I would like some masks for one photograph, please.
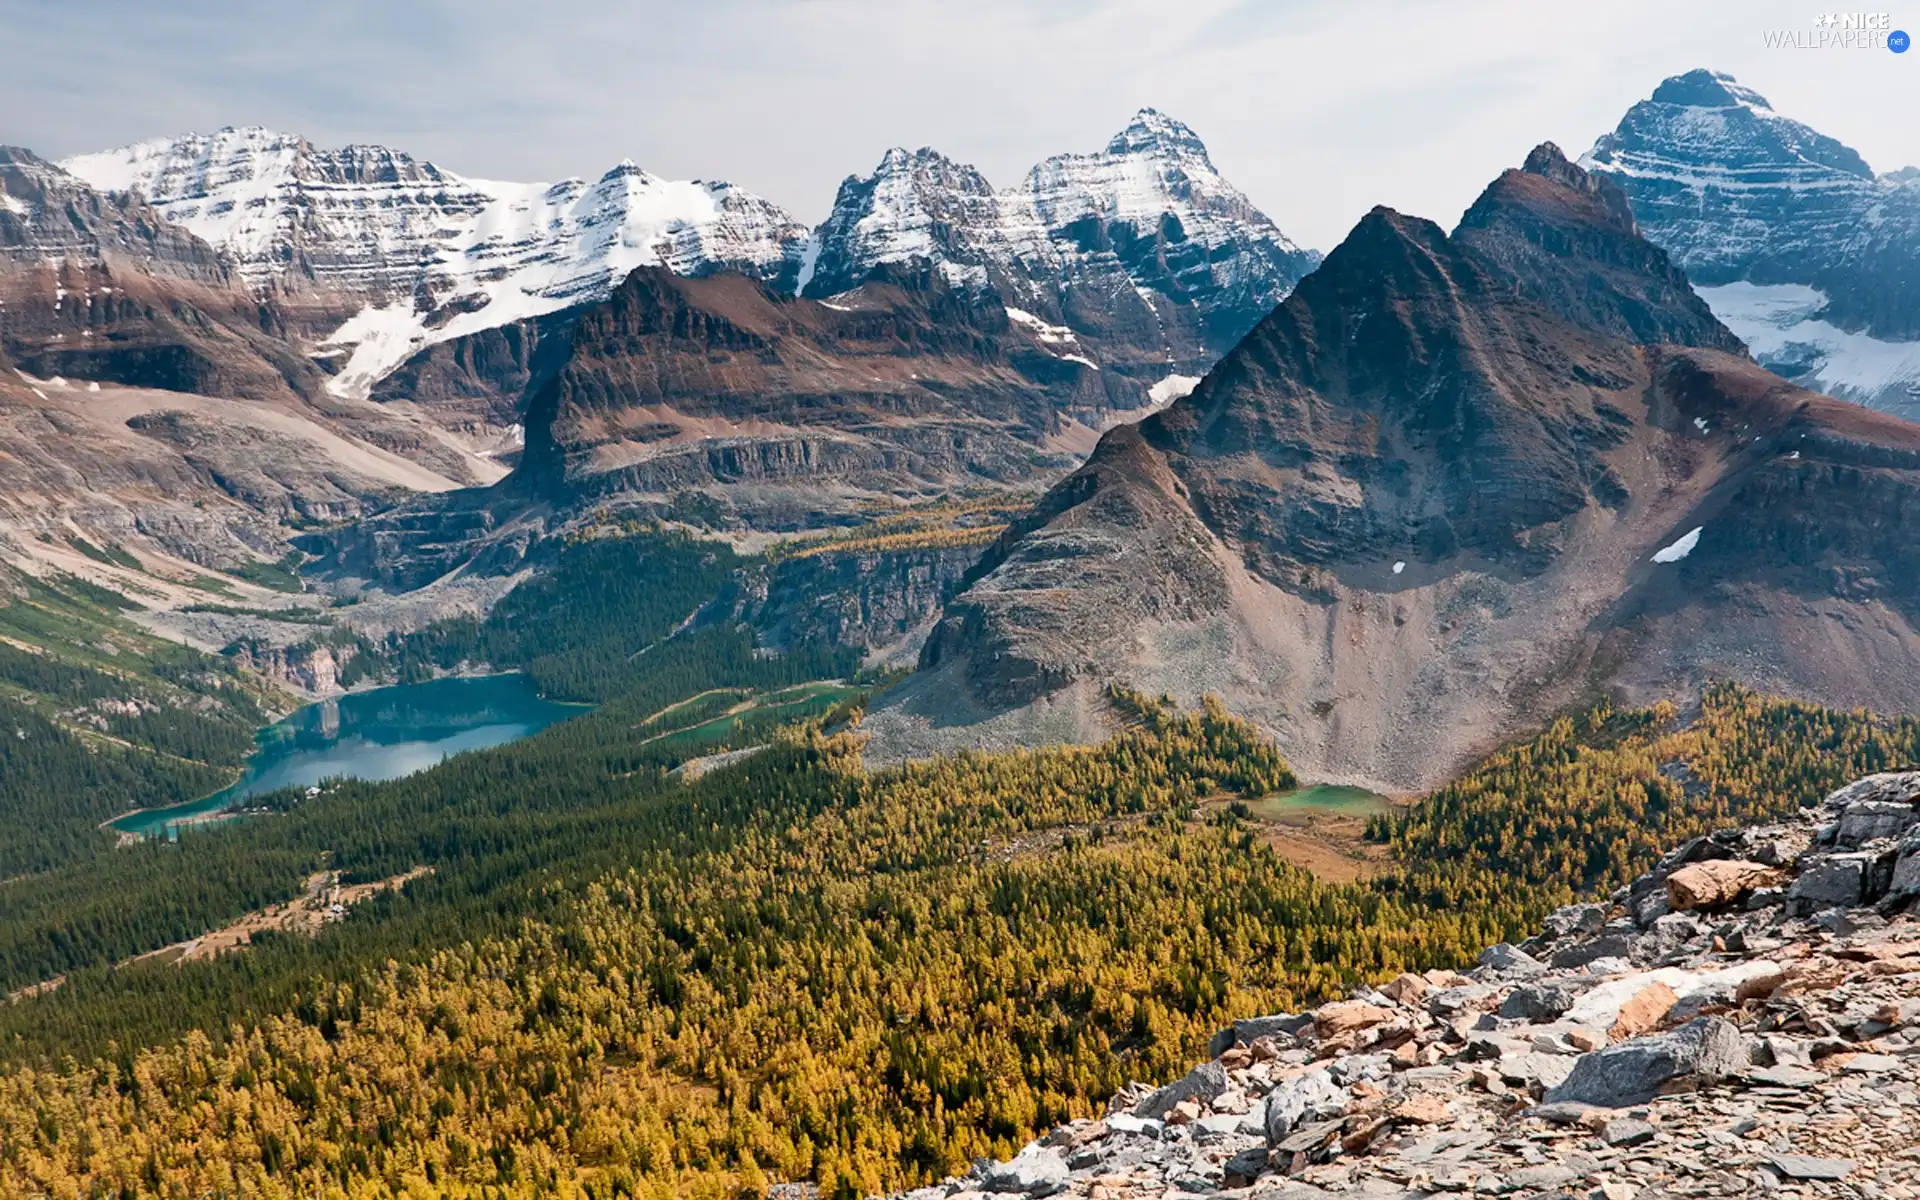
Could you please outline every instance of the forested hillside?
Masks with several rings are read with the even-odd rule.
[[[507,750],[463,758],[412,780],[344,788],[304,812],[212,835],[318,854],[323,808],[337,806],[326,849],[348,871],[378,874],[430,862],[437,872],[315,941],[285,937],[205,966],[78,971],[63,989],[0,1012],[10,1066],[0,1078],[0,1132],[11,1189],[317,1191],[724,1195],[778,1178],[815,1178],[842,1195],[943,1175],[979,1153],[1008,1154],[1037,1129],[1092,1108],[1127,1079],[1176,1073],[1224,1019],[1299,1005],[1405,968],[1456,963],[1574,894],[1619,883],[1660,844],[1739,816],[1788,810],[1845,778],[1913,756],[1920,724],[1824,711],[1722,688],[1684,728],[1669,709],[1572,717],[1375,830],[1392,841],[1395,869],[1370,883],[1331,886],[1283,862],[1232,812],[1201,801],[1287,787],[1292,775],[1268,742],[1218,707],[1190,715],[1123,693],[1138,726],[1099,747],[968,756],[874,774],[860,769],[857,736],[831,717],[780,735],[772,749],[683,786],[608,721],[581,720]]]
[[[229,783],[263,717],[228,661],[146,639],[151,671],[220,697],[224,724],[183,705],[101,718],[103,737],[85,738],[39,715],[97,692],[124,697],[129,687],[163,688],[164,679],[132,680],[110,666],[83,670],[0,643],[0,680],[37,688],[19,720],[31,736],[0,741],[0,777],[0,811],[20,832],[0,841],[0,862],[37,867],[0,882],[0,989],[9,990],[136,955],[198,934],[260,906],[292,897],[308,873],[327,864],[378,879],[381,866],[525,850],[528,828],[474,829],[464,819],[591,808],[638,772],[653,780],[691,756],[756,736],[795,712],[749,713],[717,739],[656,743],[645,719],[672,703],[715,687],[756,692],[854,672],[858,654],[807,644],[776,656],[757,651],[753,632],[725,618],[688,628],[687,618],[721,593],[742,561],[725,547],[676,535],[646,534],[580,540],[559,550],[552,570],[511,593],[483,620],[453,620],[377,645],[358,638],[358,661],[411,680],[459,666],[525,670],[549,695],[603,703],[600,711],[493,754],[465,757],[419,782],[386,788],[350,783],[335,797],[228,830],[204,830],[174,846],[151,843],[117,849],[97,823],[136,806],[180,802]],[[134,637],[132,629],[97,613],[68,638]],[[196,750],[227,769],[180,756]],[[16,604],[0,614],[19,621]]]
[[[229,784],[253,746],[252,732],[285,697],[222,660],[145,634],[120,616],[135,604],[126,597],[73,577],[39,579],[0,567],[0,827],[0,881],[111,853],[113,838],[97,829],[98,823],[135,807],[180,803]]]

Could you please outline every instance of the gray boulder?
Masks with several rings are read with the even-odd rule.
[[[1835,840],[1841,846],[1857,848],[1875,840],[1898,836],[1920,821],[1920,814],[1909,802],[1889,800],[1861,800],[1850,804],[1842,814]]]
[[[1705,1016],[1671,1032],[1633,1039],[1581,1056],[1564,1082],[1548,1091],[1545,1098],[1549,1103],[1576,1102],[1605,1107],[1622,1107],[1649,1102],[1671,1082],[1691,1078],[1705,1082],[1725,1078],[1745,1068],[1748,1057],[1742,1036],[1728,1020]]]
[[[1822,855],[1808,862],[1788,890],[1788,901],[1793,910],[1803,914],[1831,907],[1852,907],[1863,903],[1874,855],[1857,852]]]
[[[1548,937],[1559,938],[1579,934],[1598,934],[1606,923],[1607,909],[1605,905],[1587,903],[1569,905],[1556,910],[1543,921],[1543,931]]]
[[[1628,958],[1635,948],[1637,939],[1624,933],[1611,933],[1590,940],[1565,947],[1553,955],[1551,961],[1553,967],[1563,969],[1585,966],[1602,958]]]
[[[1480,966],[1501,975],[1527,977],[1543,974],[1548,969],[1545,964],[1524,951],[1508,943],[1503,942],[1484,949],[1478,960]]]
[[[1642,928],[1648,928],[1657,920],[1671,911],[1670,902],[1665,890],[1653,890],[1633,899],[1631,907],[1635,924]]]
[[[1312,1027],[1314,1018],[1311,1013],[1298,1014],[1278,1014],[1238,1020],[1231,1026],[1216,1033],[1210,1040],[1208,1050],[1210,1056],[1216,1058],[1236,1045],[1249,1045],[1260,1037],[1282,1035],[1294,1037]]]
[[[1920,827],[1908,831],[1902,838],[1899,845],[1898,856],[1889,881],[1889,895],[1896,897],[1906,897],[1920,894]]]
[[[1854,804],[1865,801],[1883,801],[1912,803],[1920,799],[1920,771],[1903,771],[1876,774],[1864,777],[1829,794],[1825,800],[1826,806],[1844,811]]]
[[[1175,1106],[1189,1098],[1206,1104],[1226,1092],[1228,1085],[1227,1073],[1218,1062],[1209,1062],[1193,1069],[1186,1077],[1152,1092],[1134,1106],[1132,1115],[1152,1119],[1164,1119]]]
[[[1070,1175],[1068,1164],[1052,1149],[1036,1144],[1028,1147],[1011,1161],[1000,1163],[983,1163],[978,1165],[977,1174],[983,1191],[994,1193],[1048,1196],[1067,1188]]]
[[[1265,1105],[1264,1122],[1269,1146],[1277,1146],[1304,1124],[1327,1120],[1341,1115],[1350,1099],[1349,1091],[1335,1084],[1327,1070],[1315,1070],[1283,1082],[1268,1094]]]
[[[1499,1010],[1499,1016],[1505,1019],[1542,1023],[1556,1020],[1572,1008],[1578,997],[1579,991],[1564,981],[1550,980],[1524,984],[1518,987],[1504,999]]]

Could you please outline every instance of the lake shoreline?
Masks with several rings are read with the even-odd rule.
[[[387,780],[429,769],[451,755],[510,743],[590,710],[595,706],[546,699],[523,672],[452,673],[429,680],[358,689],[306,704],[255,731],[255,748],[231,782],[217,791],[173,805],[143,806],[116,815],[98,825],[125,841],[178,836],[182,829],[258,815],[242,811],[248,798],[293,788],[310,792],[332,778]]]

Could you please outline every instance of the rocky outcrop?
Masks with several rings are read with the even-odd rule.
[[[1665,249],[1763,363],[1806,386],[1910,416],[1920,415],[1920,187],[1910,170],[1877,177],[1860,155],[1842,143],[1774,111],[1765,98],[1723,74],[1697,70],[1667,79],[1593,146],[1581,163],[1612,178],[1626,194],[1647,238]]]
[[[1488,187],[1451,235],[1428,222],[1378,208],[1187,397],[1131,428],[1109,432],[1088,460],[991,548],[926,645],[922,674],[868,714],[875,746],[954,747],[1038,704],[1080,703],[1108,681],[1192,701],[1210,691],[1270,729],[1290,758],[1318,776],[1394,791],[1424,788],[1555,710],[1604,691],[1634,702],[1687,694],[1725,677],[1835,705],[1907,712],[1920,706],[1920,612],[1910,514],[1920,514],[1920,427],[1797,389],[1752,364],[1660,250],[1642,239],[1619,191],[1543,146]]]
[[[339,683],[339,671],[353,656],[350,650],[343,659],[340,650],[329,645],[306,642],[279,644],[244,638],[227,648],[227,653],[235,665],[312,696],[325,697],[342,694],[344,690]]]
[[[1132,381],[1139,394],[1169,374],[1201,374],[1281,299],[1319,257],[1298,247],[1219,173],[1190,127],[1145,108],[1099,153],[1058,155],[1035,166],[1019,186],[997,192],[977,170],[930,149],[889,151],[872,174],[844,181],[831,214],[812,237],[798,277],[803,294],[824,298],[856,286],[880,264],[930,260],[958,287],[992,290],[1035,327],[1053,330],[1051,345],[1058,355],[1076,354]]]
[[[764,643],[777,649],[809,642],[862,648],[890,661],[912,662],[927,631],[980,553],[978,546],[895,550],[825,550],[779,561],[769,572],[764,599],[753,618]]]
[[[1920,1097],[1920,917],[1907,910],[1916,897],[1881,882],[1833,903],[1796,904],[1792,891],[1848,854],[1920,864],[1920,772],[1865,779],[1784,824],[1719,833],[1675,849],[1656,869],[1605,901],[1557,911],[1525,946],[1493,946],[1472,971],[1411,973],[1314,1011],[1241,1021],[1213,1041],[1214,1060],[1164,1088],[1124,1088],[1102,1118],[1063,1125],[1004,1163],[981,1163],[967,1176],[909,1194],[917,1200],[1008,1195],[1122,1198],[1187,1194],[1271,1196],[1293,1200],[1450,1194],[1607,1200],[1726,1194],[1912,1198],[1920,1187],[1910,1108]],[[1648,902],[1697,865],[1761,861],[1789,882],[1683,915]]]

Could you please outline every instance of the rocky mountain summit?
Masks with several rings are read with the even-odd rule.
[[[1408,974],[1312,1011],[1241,1019],[1213,1039],[1213,1059],[1167,1087],[1133,1085],[1114,1098],[1105,1117],[1059,1127],[1008,1162],[980,1162],[968,1176],[908,1194],[911,1200],[968,1200],[1006,1194],[1114,1199],[1242,1194],[1291,1200],[1403,1200],[1444,1195],[1603,1200],[1752,1195],[1910,1200],[1920,1194],[1920,862],[1920,771],[1863,778],[1780,824],[1725,831],[1685,843],[1609,900],[1559,909],[1527,943],[1488,948],[1473,971]]]
[[[1912,555],[1890,515],[1920,503],[1920,426],[1800,390],[1755,366],[1662,250],[1642,237],[1621,191],[1545,145],[1491,183],[1451,234],[1424,220],[1377,208],[1188,396],[1139,423],[1110,431],[1085,463],[992,546],[926,645],[922,676],[883,698],[865,724],[882,756],[1103,733],[1098,688],[1109,681],[1190,701],[1209,691],[1271,730],[1291,761],[1319,777],[1389,792],[1423,789],[1560,708],[1601,692],[1638,704],[1729,678],[1838,706],[1908,711],[1920,696],[1869,663],[1920,663],[1920,614],[1909,601]]]
[[[828,296],[856,285],[878,264],[926,258],[958,286],[995,289],[1011,310],[1039,326],[1059,326],[1061,340],[1084,343],[1077,352],[1145,389],[1169,375],[1200,375],[1282,299],[1319,256],[1294,244],[1215,168],[1204,145],[1188,126],[1152,109],[1143,109],[1100,152],[1056,155],[1035,166],[1018,186],[996,191],[978,170],[927,148],[889,150],[872,174],[844,181],[830,216],[812,235],[797,282],[807,296]]]
[[[1582,158],[1582,165],[1613,178],[1628,196],[1642,231],[1684,269],[1721,318],[1750,345],[1762,363],[1812,388],[1907,415],[1920,413],[1920,187],[1911,169],[1876,176],[1860,154],[1839,141],[1776,112],[1764,97],[1724,74],[1697,69],[1665,80]]]

